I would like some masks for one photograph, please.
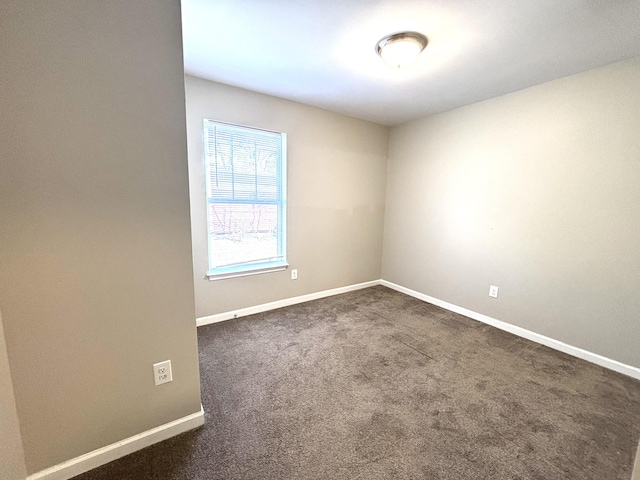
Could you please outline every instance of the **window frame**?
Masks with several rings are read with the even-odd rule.
[[[219,121],[208,118],[203,118],[203,151],[205,182],[205,198],[208,266],[206,276],[210,281],[282,271],[288,268],[287,256],[287,133]],[[279,138],[280,154],[277,167],[277,186],[278,196],[277,200],[223,198],[211,196],[210,187],[211,148],[208,134],[209,128],[208,124],[228,129],[241,131],[262,133]],[[218,267],[212,266],[212,227],[210,203],[226,203],[234,205],[276,205],[278,209],[277,218],[277,235],[278,249],[281,254],[279,259],[262,262],[258,259],[240,264]]]

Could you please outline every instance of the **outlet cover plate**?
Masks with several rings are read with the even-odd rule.
[[[492,285],[491,284],[489,291],[489,296],[494,298],[498,298],[498,293],[499,287]]]
[[[168,360],[154,364],[153,365],[155,386],[160,385],[169,382],[173,381],[172,374],[171,362],[172,361]]]

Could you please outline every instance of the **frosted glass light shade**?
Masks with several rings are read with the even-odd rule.
[[[418,56],[426,46],[428,42],[427,38],[422,34],[415,32],[402,32],[387,36],[382,39],[377,43],[376,50],[378,54],[389,67],[397,69],[402,68],[414,62]]]

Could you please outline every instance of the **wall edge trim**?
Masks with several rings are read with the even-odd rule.
[[[210,324],[250,315],[305,302],[362,289],[378,285],[381,285],[382,279],[375,280],[336,288],[288,298],[258,305],[202,317],[196,318],[196,325],[199,327]]]
[[[448,310],[468,317],[502,330],[600,366],[640,380],[640,369],[560,341],[439,299],[382,279],[370,281],[280,300],[259,305],[199,318],[196,325],[201,326],[318,299],[379,285],[386,287]],[[79,456],[54,466],[29,475],[26,480],[66,480],[149,446],[198,427],[204,425],[204,410],[201,404],[200,411],[167,423]]]
[[[199,427],[204,424],[204,410],[201,404],[200,411],[175,420],[97,449],[28,476],[26,480],[66,480],[152,445],[182,433]]]
[[[518,336],[532,341],[600,366],[634,378],[640,380],[640,369],[586,350],[565,343],[560,341],[491,317],[447,302],[382,279],[381,285],[453,312],[460,314]]]

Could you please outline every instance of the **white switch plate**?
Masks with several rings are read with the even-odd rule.
[[[169,382],[173,381],[172,374],[171,362],[172,361],[168,360],[154,364],[153,365],[155,386],[160,385]]]
[[[297,269],[292,269],[291,272],[291,278],[292,280],[296,280],[298,277],[298,273]]]
[[[499,288],[497,286],[491,285],[489,291],[489,296],[494,298],[498,298],[498,292]]]

